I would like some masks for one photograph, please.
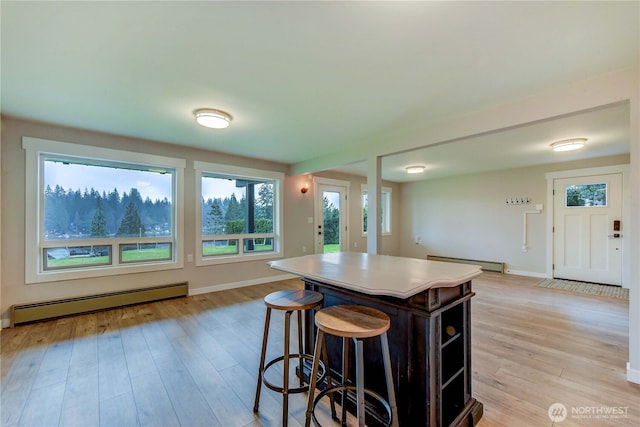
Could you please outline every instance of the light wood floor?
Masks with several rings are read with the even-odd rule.
[[[281,425],[281,397],[264,387],[258,416],[252,411],[265,308],[261,298],[277,289],[301,287],[298,279],[60,319],[2,330],[0,426],[13,426],[274,426]],[[640,387],[624,380],[628,348],[628,302],[534,287],[536,279],[486,273],[474,281],[475,296],[472,301],[473,365],[473,395],[484,404],[484,416],[479,426],[552,426],[546,410],[555,402],[566,405],[570,416],[559,426],[590,425],[640,425]],[[570,414],[574,407],[584,412],[585,408],[628,407],[626,417],[617,419],[576,419]],[[278,354],[282,345],[283,314],[274,311],[267,356]],[[289,426],[303,425],[306,394],[291,397]]]
[[[479,426],[547,426],[554,425],[548,416],[548,407],[555,403],[562,403],[570,413],[564,422],[554,424],[561,426],[640,426],[640,386],[626,381],[626,363],[628,359],[628,301],[536,287],[532,285],[540,279],[487,273],[474,280],[473,287],[477,294],[472,300],[473,395],[484,404],[484,416]],[[627,407],[627,417],[603,419],[572,417],[573,407],[577,411],[600,410],[601,407]]]

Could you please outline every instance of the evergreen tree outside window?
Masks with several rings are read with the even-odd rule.
[[[324,244],[332,244],[330,245],[340,244],[340,210],[325,196],[323,200],[324,234]]]
[[[207,220],[207,234],[224,234],[225,230],[225,221],[221,204],[220,200],[214,200],[212,204],[209,212],[209,216]]]
[[[595,184],[590,184],[570,185],[565,188],[565,207],[602,207],[607,206],[607,183],[597,183]]]
[[[127,237],[134,237],[138,236],[141,237],[146,234],[145,228],[140,219],[137,208],[133,202],[129,202],[127,206],[125,214],[119,226],[117,231],[116,236]]]
[[[101,206],[101,200],[102,199],[98,198],[96,204],[96,210],[93,216],[91,226],[91,237],[107,237],[108,235],[106,218],[103,210]]]
[[[256,217],[257,219],[271,220],[273,216],[273,186],[274,185],[270,184],[260,186],[258,194],[258,198],[256,201],[256,210],[257,208]],[[272,226],[270,230],[266,230],[263,232],[272,231]]]

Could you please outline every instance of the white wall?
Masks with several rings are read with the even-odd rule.
[[[629,164],[629,155],[622,155],[597,159],[461,176],[451,178],[410,183],[403,186],[401,192],[403,203],[400,253],[404,256],[423,258],[428,254],[479,260],[505,262],[507,271],[511,273],[545,277],[547,256],[547,182],[545,176],[546,172],[610,165]],[[527,218],[527,252],[522,251],[524,235],[524,212],[534,210],[535,204],[543,204],[544,211],[539,214],[529,214]],[[506,198],[529,197],[531,204],[512,205],[504,203]],[[420,244],[414,243],[419,236]]]

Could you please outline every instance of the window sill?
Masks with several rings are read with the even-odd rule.
[[[380,234],[383,236],[390,236],[393,234],[390,232],[384,232]],[[361,236],[363,238],[367,238],[368,234],[366,233],[362,233]]]
[[[126,265],[121,264],[116,267],[109,266],[85,268],[78,268],[62,270],[51,270],[37,273],[26,278],[26,284],[31,284],[90,278],[104,277],[127,274],[151,272],[178,269],[183,268],[183,262],[180,260],[167,262],[165,261]]]
[[[199,257],[196,261],[196,267],[225,264],[246,262],[277,259],[284,257],[281,252],[269,252],[267,253],[253,254],[231,255],[226,256],[222,255],[218,256],[205,258]]]

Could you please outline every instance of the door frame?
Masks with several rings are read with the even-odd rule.
[[[547,181],[547,203],[546,222],[547,226],[546,275],[547,278],[553,278],[554,242],[554,235],[553,231],[554,219],[554,208],[553,185],[555,179],[560,179],[612,174],[622,174],[622,234],[628,237],[622,239],[622,249],[621,284],[623,288],[628,288],[631,280],[631,265],[630,258],[631,246],[630,201],[630,164],[623,164],[601,167],[551,172],[544,174]]]
[[[344,231],[344,239],[345,251],[349,251],[350,245],[349,235],[351,230],[350,225],[349,207],[350,201],[350,183],[349,181],[334,179],[313,176],[314,196],[314,218],[313,237],[314,249],[313,253],[317,253],[317,237],[316,232],[319,223],[318,212],[319,185],[326,185],[340,187],[344,187],[345,189],[346,198],[343,217],[346,223],[342,225],[347,227],[346,231]],[[341,206],[341,215],[343,210]]]

